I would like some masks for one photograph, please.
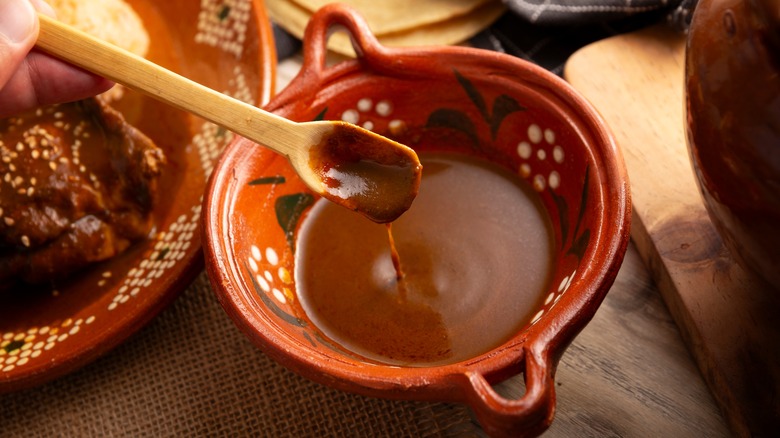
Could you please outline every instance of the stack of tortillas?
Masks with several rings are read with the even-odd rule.
[[[490,25],[506,10],[501,0],[397,0],[387,1],[365,0],[340,0],[339,2],[351,6],[365,18],[373,34],[386,46],[404,46],[445,45],[461,43]],[[296,37],[302,38],[305,27],[313,13],[334,0],[266,0],[266,6],[273,21]],[[345,55],[354,55],[350,40],[346,34],[337,33],[330,38],[328,48]]]

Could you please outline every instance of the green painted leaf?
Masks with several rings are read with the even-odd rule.
[[[352,352],[333,343],[324,337],[320,333],[316,332],[314,334],[316,339],[323,345],[335,352],[348,356],[354,359],[359,360],[364,359],[356,354]]]
[[[307,331],[303,331],[303,334],[304,338],[310,342],[312,346],[316,348],[317,346],[316,342],[312,338]]]
[[[572,235],[572,241],[571,246],[567,252],[569,254],[575,254],[581,261],[590,239],[590,229],[580,230],[587,206],[588,197],[589,171],[589,165],[586,169],[583,184],[583,190],[581,196],[577,220]],[[565,199],[551,190],[549,192],[557,207],[560,221],[561,233],[561,241],[565,243],[567,240],[570,227],[569,222],[569,209]]]
[[[314,201],[313,195],[306,193],[298,193],[294,194],[284,195],[276,199],[275,208],[277,220],[284,232],[290,246],[294,251],[294,231],[301,216],[304,212]]]
[[[325,119],[325,115],[328,109],[326,106],[319,114],[317,114],[313,120],[314,121],[321,121]]]
[[[23,345],[24,347],[24,341],[20,340],[16,340],[12,341],[4,347],[2,348],[7,352],[5,353],[10,353],[21,348]]]
[[[585,229],[576,241],[572,245],[568,252],[570,254],[574,254],[581,261],[587,248],[590,238],[590,229]]]
[[[506,117],[510,114],[520,111],[524,111],[527,109],[521,105],[512,97],[504,94],[500,96],[494,101],[492,115],[489,122],[490,123],[492,138],[495,140],[500,126]]]
[[[505,94],[498,97],[493,103],[492,113],[488,112],[487,105],[484,98],[470,80],[455,70],[454,73],[458,81],[464,89],[470,99],[476,106],[485,122],[490,126],[492,138],[495,139],[500,126],[509,114],[519,111],[524,111],[527,109],[521,105],[513,98]]]
[[[570,225],[569,222],[569,212],[568,205],[564,197],[557,194],[551,190],[549,192],[551,196],[557,207],[560,222],[561,234],[561,247],[565,249],[565,244],[568,240],[568,234]]]
[[[272,311],[276,315],[289,324],[299,327],[305,327],[308,325],[306,321],[291,315],[286,312],[279,307],[274,300],[270,298],[266,292],[261,288],[251,270],[248,266],[244,266],[248,273],[249,272],[253,287],[256,293],[266,307]]]
[[[285,176],[280,175],[264,177],[262,177],[251,181],[247,184],[251,186],[257,185],[274,184],[282,184],[286,182]]]
[[[457,110],[444,108],[438,109],[431,113],[426,123],[426,128],[438,127],[454,129],[464,133],[472,140],[474,149],[479,147],[479,140],[477,135],[475,126],[471,120],[462,112]]]
[[[168,246],[166,246],[161,249],[156,258],[156,260],[163,260],[168,253],[170,252],[170,247]]]
[[[218,14],[218,17],[220,21],[224,21],[228,16],[230,12],[231,8],[229,6],[225,5],[224,5]]]
[[[486,122],[490,123],[490,116],[487,110],[487,106],[481,94],[471,82],[456,70],[455,69],[454,73],[458,81],[464,89],[469,97],[478,109]]]
[[[574,231],[574,236],[577,236],[586,210],[588,198],[588,192],[590,173],[590,168],[589,164],[586,168],[584,177],[583,186],[580,203],[578,216]]]

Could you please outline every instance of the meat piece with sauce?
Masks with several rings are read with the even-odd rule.
[[[26,283],[41,283],[62,278],[92,263],[108,259],[122,252],[137,240],[146,238],[152,230],[152,210],[158,178],[165,160],[162,152],[149,138],[126,122],[121,114],[96,97],[76,102],[41,108],[25,114],[0,120],[0,289],[19,281]]]

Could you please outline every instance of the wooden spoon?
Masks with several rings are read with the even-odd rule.
[[[37,45],[40,49],[66,61],[185,111],[192,113],[267,147],[286,157],[303,181],[315,192],[332,201],[363,214],[375,222],[391,222],[409,208],[418,191],[422,167],[415,152],[410,148],[352,124],[339,121],[325,121],[297,123],[242,102],[185,78],[134,54],[57,21],[39,13],[40,29]]]

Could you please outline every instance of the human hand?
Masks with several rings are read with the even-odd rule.
[[[72,101],[88,97],[111,88],[112,82],[85,71],[33,48],[38,35],[39,25],[36,10],[53,17],[54,11],[42,0],[0,0],[0,117],[4,117],[42,105]]]

